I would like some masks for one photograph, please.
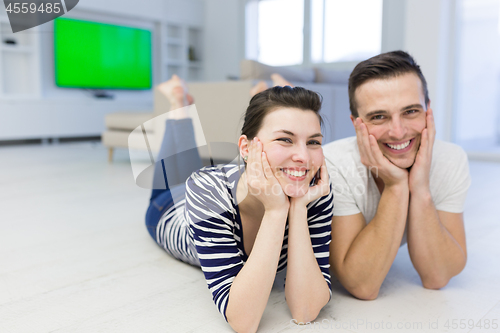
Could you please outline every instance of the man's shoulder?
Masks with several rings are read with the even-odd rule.
[[[454,163],[458,160],[462,160],[467,159],[467,155],[463,148],[456,144],[449,142],[438,140],[436,140],[434,144],[433,151],[433,160],[434,160],[440,163]]]

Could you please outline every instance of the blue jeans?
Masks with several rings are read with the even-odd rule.
[[[146,215],[146,226],[149,233],[154,240],[157,241],[156,230],[158,224],[164,212],[174,204],[174,198],[183,198],[185,194],[185,184],[181,184],[171,188],[167,190],[162,190],[162,193],[157,193],[156,197],[150,199],[150,204],[147,210]]]
[[[153,181],[153,188],[150,199],[150,203],[146,215],[146,226],[148,231],[155,241],[157,241],[156,232],[157,225],[165,211],[173,205],[176,200],[184,196],[185,192],[185,181],[193,172],[201,168],[202,164],[195,141],[193,124],[190,118],[176,120],[167,120],[165,132],[155,167]]]

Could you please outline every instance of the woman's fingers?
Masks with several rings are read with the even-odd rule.
[[[265,178],[268,180],[272,180],[274,177],[270,165],[268,161],[267,156],[265,152],[262,152],[261,154],[263,169]]]
[[[329,183],[329,176],[326,165],[326,160],[324,157],[322,165],[320,168],[320,176],[321,180],[327,182],[325,183]]]
[[[263,181],[265,181],[264,172],[262,164],[262,144],[256,136],[249,144],[249,157],[247,163],[247,177],[248,183],[253,187],[259,187],[263,186]]]

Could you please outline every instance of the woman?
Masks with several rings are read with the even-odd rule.
[[[216,306],[235,331],[256,331],[269,297],[276,273],[287,267],[285,290],[285,297],[293,318],[298,322],[313,321],[330,298],[331,290],[328,260],[333,200],[321,145],[321,119],[319,112],[321,101],[317,94],[303,88],[286,86],[271,88],[257,94],[251,100],[246,112],[238,146],[245,165],[225,165],[205,167],[193,173],[182,186],[153,191],[146,219],[147,227],[155,241],[174,257],[202,268]],[[163,142],[161,156],[170,156],[164,151],[194,146],[193,129],[189,119],[184,119],[181,109],[174,112],[174,120],[168,120],[166,134],[171,137]],[[189,104],[192,100],[178,78],[174,77],[163,88],[174,109]],[[189,164],[200,163],[199,156],[187,157]],[[156,172],[160,174],[166,170],[163,164]]]

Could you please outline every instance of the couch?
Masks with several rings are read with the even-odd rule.
[[[296,86],[300,86],[320,93],[323,98],[323,104],[321,112],[324,120],[324,143],[349,136],[354,135],[353,127],[349,118],[349,108],[347,88],[347,83],[349,72],[341,72],[316,68],[304,69],[285,67],[272,67],[250,60],[242,60],[241,65],[240,80],[220,82],[196,82],[188,83],[188,89],[195,99],[195,107],[192,111],[194,116],[199,116],[195,128],[195,136],[202,160],[223,163],[233,160],[238,153],[237,144],[242,123],[242,118],[250,99],[249,91],[259,80],[266,80],[271,87],[270,74],[279,73],[286,79]],[[155,88],[154,97],[154,110],[150,112],[135,113],[129,112],[110,114],[105,118],[107,129],[102,135],[102,142],[109,150],[109,160],[112,161],[113,148],[128,148],[130,153],[136,150],[148,151],[152,163],[159,150],[164,133],[165,113],[169,111],[170,105],[167,99]],[[206,149],[207,141],[211,149]]]

